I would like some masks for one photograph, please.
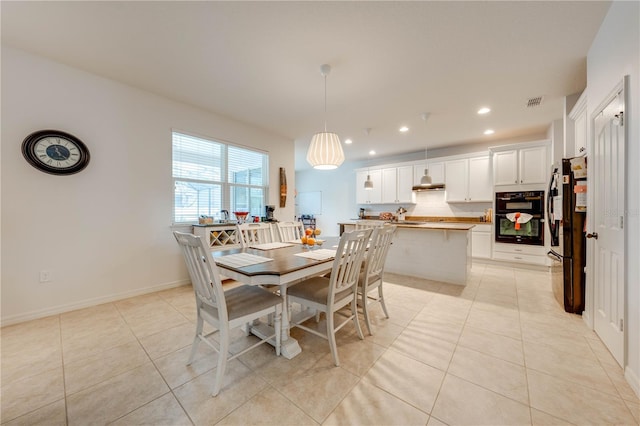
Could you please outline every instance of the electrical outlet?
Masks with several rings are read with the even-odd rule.
[[[40,282],[43,283],[52,281],[52,276],[51,271],[47,270],[44,270],[40,271]]]

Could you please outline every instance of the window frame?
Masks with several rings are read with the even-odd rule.
[[[269,152],[261,149],[231,142],[226,140],[197,134],[176,129],[171,129],[171,160],[172,200],[172,218],[171,222],[173,226],[193,225],[199,223],[198,218],[181,221],[177,221],[176,191],[178,182],[190,182],[216,186],[220,186],[221,204],[221,210],[226,210],[230,212],[230,219],[233,219],[232,206],[233,202],[232,198],[233,188],[245,188],[249,196],[249,206],[251,206],[251,200],[256,197],[251,196],[252,190],[258,189],[262,191],[262,195],[259,208],[260,216],[264,216],[265,207],[269,201]],[[175,177],[174,172],[175,164],[174,155],[175,151],[174,138],[176,134],[212,143],[221,147],[220,176],[221,180],[212,180],[182,177]],[[231,181],[229,174],[229,147],[250,151],[262,155],[262,185],[236,183]],[[210,203],[209,208],[214,218],[220,215],[219,211],[214,213]],[[196,215],[201,214],[196,211]]]

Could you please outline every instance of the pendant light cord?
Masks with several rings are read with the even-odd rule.
[[[324,119],[325,117],[324,124],[324,128],[325,134],[327,131],[327,77],[325,73],[324,78]]]

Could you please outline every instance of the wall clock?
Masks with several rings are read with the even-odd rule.
[[[22,143],[22,153],[26,160],[34,167],[43,172],[56,175],[70,175],[81,171],[88,165],[90,158],[90,154],[88,149],[82,141],[76,137],[68,133],[56,130],[41,130],[28,135]]]

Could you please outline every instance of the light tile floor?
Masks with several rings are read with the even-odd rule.
[[[192,289],[186,286],[6,327],[1,330],[1,424],[24,425],[150,424],[155,425],[341,424],[446,425],[527,425],[596,424],[639,425],[640,402],[625,380],[621,369],[594,333],[587,329],[580,317],[564,313],[552,297],[549,273],[475,263],[468,285],[463,287],[387,274],[384,283],[391,318],[385,319],[380,308],[374,308],[374,335],[359,341],[351,324],[338,333],[341,367],[334,367],[327,342],[295,328],[292,332],[304,351],[291,361],[276,356],[272,347],[264,345],[230,363],[221,395],[210,398],[217,357],[203,344],[194,363],[185,367],[194,330],[195,309]]]

